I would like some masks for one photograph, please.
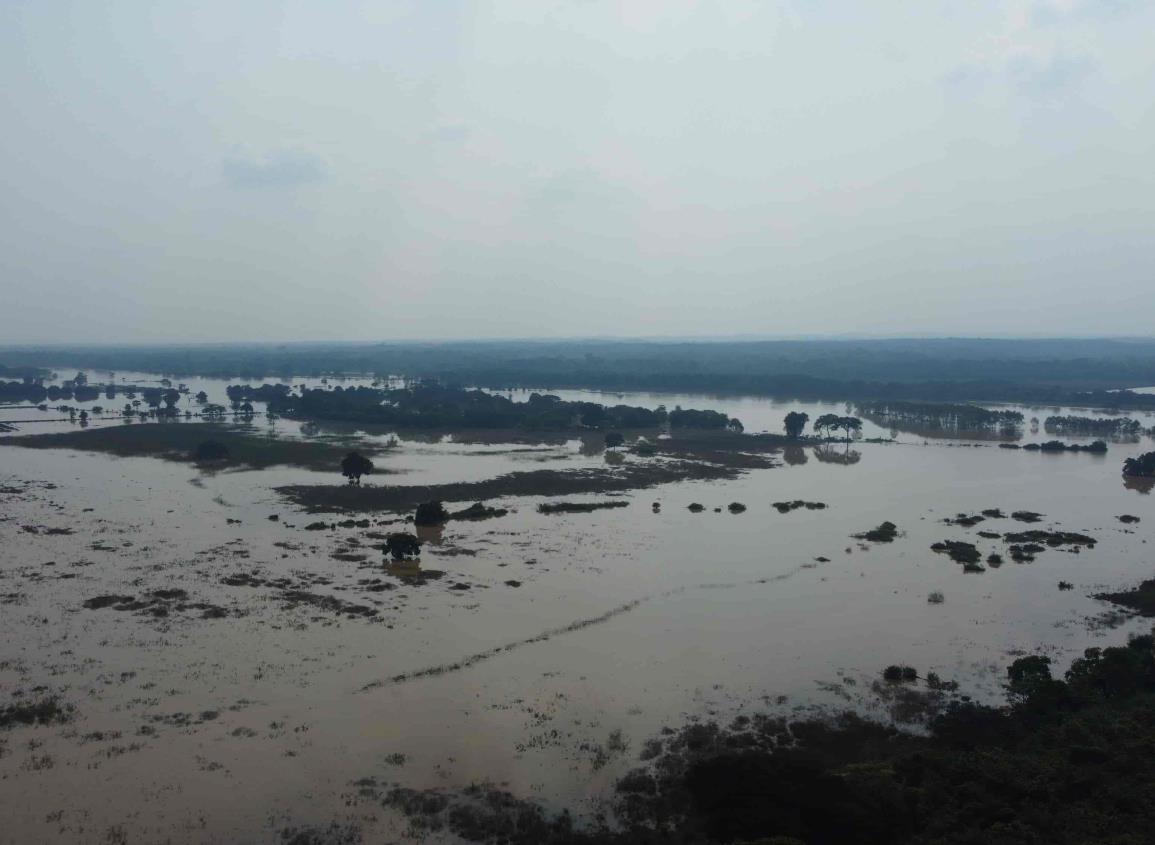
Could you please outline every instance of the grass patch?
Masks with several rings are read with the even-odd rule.
[[[109,454],[119,457],[151,457],[175,462],[194,463],[193,457],[198,447],[207,442],[220,443],[227,451],[227,458],[202,463],[207,467],[260,469],[275,466],[291,466],[338,473],[341,460],[349,451],[349,444],[269,437],[250,428],[206,423],[146,423],[103,427],[59,433],[21,436],[0,440],[0,444],[36,449],[71,449]]]
[[[0,708],[0,730],[18,726],[44,725],[70,721],[72,715],[71,707],[61,705],[56,698],[50,697],[36,701],[20,702]]]

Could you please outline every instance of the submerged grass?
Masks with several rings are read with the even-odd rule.
[[[927,735],[908,733],[852,715],[795,721],[766,715],[740,716],[728,726],[699,721],[645,744],[639,766],[619,779],[613,808],[619,825],[577,830],[568,813],[550,814],[541,805],[507,794],[481,796],[484,812],[476,812],[478,792],[408,791],[404,801],[386,801],[414,821],[449,830],[469,840],[527,845],[624,845],[630,843],[763,843],[777,845],[915,845],[1087,845],[1137,845],[1148,842],[1155,825],[1155,717],[1155,658],[1150,635],[1120,647],[1088,650],[1061,679],[1052,678],[1048,657],[1021,657],[1007,669],[1009,704],[992,708],[942,695],[954,686],[928,673],[925,696],[933,712]],[[880,685],[893,693],[922,693],[914,669],[895,665],[886,671],[894,683]]]
[[[0,440],[0,444],[35,449],[71,449],[109,454],[119,457],[151,457],[171,461],[193,463],[193,455],[198,446],[209,440],[225,447],[228,457],[205,463],[205,466],[224,468],[240,467],[258,469],[281,465],[338,472],[341,460],[349,450],[348,444],[272,437],[250,428],[209,423],[166,422],[111,426],[48,434],[18,436]],[[361,452],[372,451],[359,444]]]

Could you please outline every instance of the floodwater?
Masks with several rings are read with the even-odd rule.
[[[626,494],[629,507],[561,516],[538,514],[534,496],[489,502],[512,510],[505,518],[450,525],[427,538],[420,567],[445,573],[422,583],[390,576],[367,533],[387,531],[396,514],[369,514],[373,526],[306,531],[314,519],[282,501],[273,488],[286,483],[339,483],[340,476],[296,469],[203,473],[185,464],[75,452],[0,447],[0,705],[52,696],[75,709],[66,724],[0,728],[0,842],[274,842],[287,830],[360,831],[367,841],[410,839],[407,822],[356,786],[362,780],[452,791],[483,782],[588,819],[660,728],[699,718],[727,721],[740,711],[790,713],[849,706],[889,718],[869,688],[886,664],[903,663],[959,681],[965,694],[995,701],[1012,656],[1042,650],[1062,665],[1090,645],[1109,645],[1147,627],[1143,620],[1103,619],[1110,607],[1091,596],[1151,578],[1152,495],[1123,486],[1122,459],[1155,448],[1150,439],[1112,444],[1107,456],[1003,450],[989,442],[935,439],[899,432],[897,442],[805,447],[780,456],[780,465],[725,482],[685,482]],[[425,484],[486,478],[521,469],[594,467],[605,460],[590,443],[484,444],[399,436],[399,445],[374,462],[400,475],[372,476],[365,483]],[[710,408],[737,415],[749,431],[778,429],[787,410],[845,413],[845,407],[757,399],[568,392],[604,402]],[[976,534],[1050,527],[1090,534],[1099,542],[1080,553],[1048,548],[1033,563],[1014,564],[1002,543]],[[928,547],[950,538],[1007,556],[1006,564],[970,573]],[[941,520],[994,507],[1044,513],[1037,526],[996,518],[967,529]],[[84,607],[84,601],[108,594],[148,599],[154,590],[183,590],[188,596],[133,610]],[[850,537],[888,519],[903,533],[891,544],[866,544]],[[828,508],[777,513],[772,501],[824,501]],[[67,421],[19,424],[20,434],[71,429]],[[281,436],[304,436],[295,422],[254,423]],[[221,402],[225,381],[187,381]],[[60,415],[0,408],[0,421]],[[1059,410],[1022,409],[1040,419]],[[868,425],[866,438],[891,436]]]

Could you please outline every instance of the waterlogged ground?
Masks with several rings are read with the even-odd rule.
[[[1120,462],[1153,443],[1112,444],[1107,456],[1027,452],[899,433],[899,443],[796,448],[732,481],[686,482],[624,494],[627,507],[564,515],[540,515],[533,495],[488,502],[511,510],[499,519],[452,523],[429,535],[419,566],[384,566],[379,535],[405,527],[395,513],[304,515],[274,492],[279,485],[339,482],[339,475],[288,468],[211,474],[181,463],[59,450],[0,449],[0,708],[55,699],[61,708],[41,724],[0,725],[0,842],[277,842],[307,831],[333,841],[418,839],[420,832],[380,798],[391,784],[451,793],[482,782],[591,820],[603,811],[614,781],[635,765],[664,727],[757,711],[783,714],[846,706],[894,717],[871,687],[884,666],[898,662],[960,682],[962,694],[995,699],[1011,655],[1042,650],[1062,663],[1091,645],[1113,643],[1146,626],[1091,596],[1151,577],[1152,496],[1122,484]],[[607,460],[590,439],[534,444],[402,439],[366,483],[419,485],[481,480],[517,470],[591,468]],[[842,411],[841,407],[750,400],[614,395],[600,401],[711,407],[738,415],[750,430],[774,428],[787,410]],[[1014,563],[1004,540],[978,534],[1054,528],[1092,536],[1096,545],[1047,547],[1031,563]],[[929,547],[943,540],[964,540],[1006,561],[971,572]],[[886,520],[901,532],[890,544],[852,539]],[[1008,515],[965,526],[942,521],[993,507]],[[257,429],[301,437],[298,423],[258,420]],[[18,435],[69,429],[62,423],[20,423]],[[780,513],[771,503],[793,499],[827,504]],[[1044,515],[1031,525],[1009,517],[1023,509]],[[5,409],[0,420],[29,419],[27,410]],[[367,436],[329,429],[315,436]],[[318,519],[337,527],[306,531]],[[204,382],[215,399],[224,384]]]

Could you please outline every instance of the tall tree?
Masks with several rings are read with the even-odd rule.
[[[341,462],[341,469],[342,475],[349,479],[349,484],[360,484],[361,477],[372,472],[374,468],[372,461],[356,452],[349,452]]]
[[[791,411],[785,416],[784,421],[785,430],[788,437],[792,439],[796,439],[801,436],[809,419],[809,415],[804,412]]]

